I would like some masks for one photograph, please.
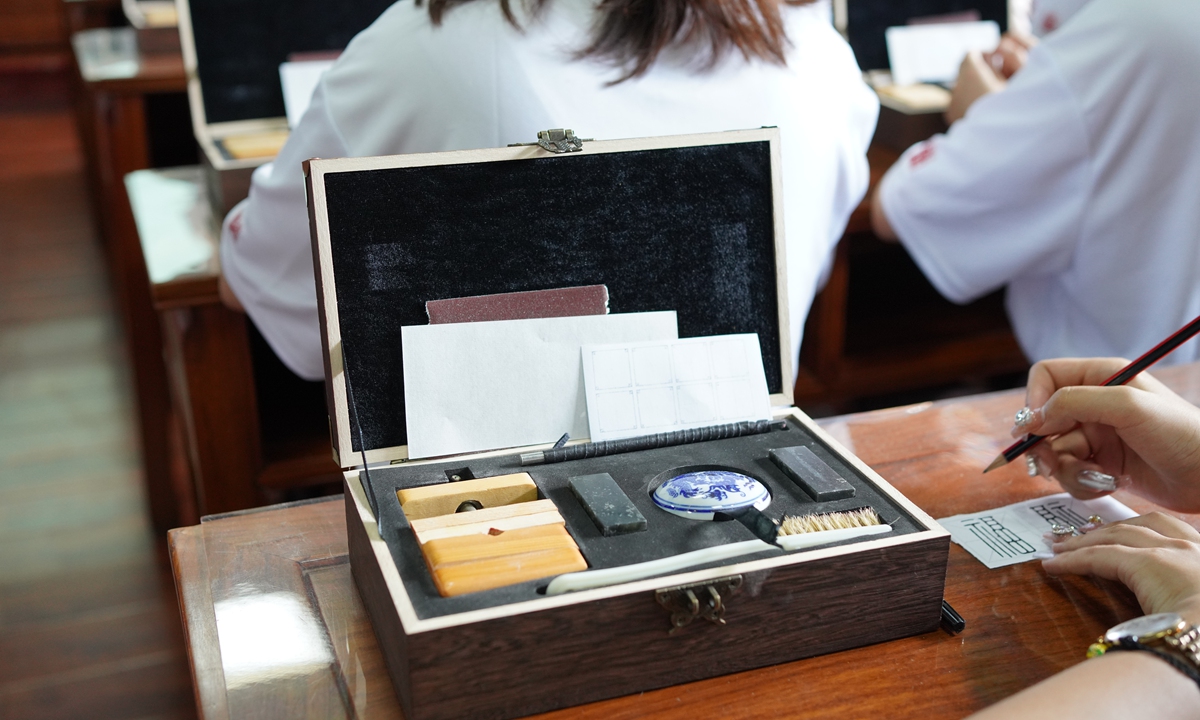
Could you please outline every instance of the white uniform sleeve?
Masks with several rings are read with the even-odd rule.
[[[335,158],[347,156],[346,146],[326,107],[323,88],[319,85],[309,108],[274,161],[255,170],[248,198],[231,210],[224,223],[221,238],[221,268],[226,281],[276,354],[294,373],[307,380],[321,380],[324,376],[311,244],[302,162],[313,157]]]
[[[887,173],[878,192],[885,216],[926,277],[947,299],[964,304],[1002,287],[1016,278],[1059,271],[1069,264],[1080,235],[1090,187],[1089,138],[1075,101],[1050,55],[1035,48],[1027,64],[1005,90],[980,99],[948,133],[910,148]]]

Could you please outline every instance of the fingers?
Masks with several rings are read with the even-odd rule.
[[[1002,89],[1006,83],[1005,79],[997,73],[979,51],[971,51],[966,56],[960,66],[958,78],[951,96],[950,104],[945,113],[945,120],[951,124],[964,116],[970,106],[982,96]]]
[[[1182,544],[1200,542],[1200,532],[1183,521],[1162,513],[1155,512],[1104,526],[1081,535],[1068,537],[1054,541],[1054,551],[1060,553],[1100,545],[1120,545],[1137,548],[1170,547],[1182,547]]]
[[[1090,575],[1122,582],[1135,593],[1144,611],[1150,613],[1169,611],[1197,613],[1200,604],[1200,533],[1178,519],[1159,513],[1151,514],[1125,521],[1053,544],[1056,556],[1043,561],[1043,568],[1051,575],[1069,574]]]
[[[1160,512],[1153,512],[1111,524],[1110,528],[1123,528],[1140,527],[1154,532],[1164,537],[1193,542],[1200,542],[1200,532],[1191,525],[1176,517]]]
[[[1029,47],[1013,36],[1005,35],[994,52],[990,53],[986,58],[994,70],[1001,76],[1005,78],[1010,78],[1025,65],[1028,58]]]
[[[1145,549],[1112,544],[1086,547],[1056,555],[1043,561],[1043,568],[1051,575],[1071,574],[1080,575],[1089,575],[1122,582],[1130,586],[1128,579],[1132,576],[1131,566],[1136,566],[1145,555]]]
[[[1159,547],[1141,548],[1116,544],[1091,546],[1064,553],[1043,561],[1043,569],[1050,575],[1076,574],[1092,576],[1120,582],[1133,591],[1144,613],[1175,612],[1193,614],[1200,603],[1200,584],[1197,579],[1200,568],[1200,555],[1194,543],[1181,543],[1182,547]]]
[[[1070,386],[1099,386],[1128,365],[1129,361],[1123,358],[1059,358],[1039,362],[1032,366],[1028,374],[1026,396],[1026,406],[1030,408],[1041,408],[1058,389]],[[1125,385],[1160,394],[1174,394],[1160,382],[1147,373],[1142,372]]]
[[[1088,425],[1042,443],[1029,451],[1028,455],[1034,467],[1030,473],[1055,479],[1074,497],[1087,500],[1109,495],[1118,488],[1132,485],[1132,480],[1124,471],[1124,448],[1112,429],[1104,426]]]
[[[1020,46],[1027,51],[1031,50],[1039,41],[1036,37],[1027,33],[1016,30],[1011,30],[1003,35],[1003,39]]]
[[[1056,391],[1042,407],[1027,431],[1043,435],[1057,435],[1068,432],[1081,423],[1094,423],[1120,429],[1145,422],[1153,415],[1150,403],[1152,399],[1150,395],[1139,389],[1127,386],[1104,387],[1086,386],[1067,386]]]
[[[1079,385],[1099,385],[1127,365],[1128,361],[1121,358],[1059,358],[1036,363],[1030,369],[1027,382],[1026,406],[1030,408],[1041,408],[1057,390],[1063,387]]]

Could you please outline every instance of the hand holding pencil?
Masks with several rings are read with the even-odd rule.
[[[1089,499],[1112,491],[1102,489],[1106,477],[1115,479],[1117,485],[1162,506],[1185,512],[1200,512],[1200,409],[1185,401],[1152,376],[1139,374],[1124,385],[1104,386],[1103,382],[1127,364],[1124,360],[1113,358],[1093,359],[1059,359],[1040,362],[1031,369],[1027,389],[1028,423],[1012,428],[1015,436],[1032,433],[1049,438],[1028,451],[1040,474],[1055,478],[1073,496]]]
[[[1098,385],[1104,386],[1116,386],[1125,385],[1139,374],[1188,341],[1200,332],[1200,316],[1198,316],[1137,359],[1125,365]],[[1010,462],[1019,457],[1044,440],[1046,436],[1030,432],[1023,439],[1005,449],[988,467],[983,470],[985,474]],[[1016,423],[1024,431],[1029,424],[1034,409],[1028,405],[1016,415]]]

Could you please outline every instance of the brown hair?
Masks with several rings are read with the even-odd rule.
[[[756,58],[783,65],[788,41],[780,11],[780,4],[797,5],[810,4],[816,0],[599,0],[596,9],[599,16],[589,45],[578,52],[578,58],[597,57],[606,59],[625,71],[615,82],[620,82],[644,74],[667,48],[687,46],[707,47],[706,67],[711,67],[729,50],[736,49],[747,59]],[[434,25],[440,24],[446,11],[471,0],[430,0],[429,13]],[[514,27],[519,27],[509,0],[498,0],[503,14]],[[524,0],[535,15],[547,4],[548,0]]]

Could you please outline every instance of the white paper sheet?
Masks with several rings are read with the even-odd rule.
[[[201,185],[197,182],[169,176],[172,170],[139,170],[126,175],[125,184],[142,246],[150,281],[156,283],[168,281],[182,275],[203,269],[213,257],[217,243],[217,232]]]
[[[1000,39],[999,25],[991,21],[927,24],[891,27],[885,33],[893,81],[897,85],[906,85],[921,82],[937,83],[955,81],[964,56],[971,50],[992,51],[998,46]]]
[[[1043,537],[1053,524],[1080,526],[1086,524],[1089,516],[1098,515],[1107,523],[1134,517],[1137,513],[1110,496],[1086,501],[1076,499],[1065,493],[1049,496],[981,512],[954,516],[937,521],[951,533],[952,539],[991,569],[1002,567],[1027,561],[1036,553],[1048,552],[1050,547]]]
[[[409,458],[419,458],[553,442],[568,431],[573,439],[587,438],[588,422],[581,366],[581,347],[586,344],[670,340],[677,337],[676,312],[658,312],[402,327],[402,334]]]
[[[287,121],[289,128],[294,128],[307,109],[321,77],[326,70],[334,63],[333,59],[287,62],[282,63],[279,68]]]
[[[732,422],[771,419],[770,401],[757,335],[752,333],[676,340],[669,342],[631,343],[587,346],[582,350],[590,435],[593,441],[608,440]]]

